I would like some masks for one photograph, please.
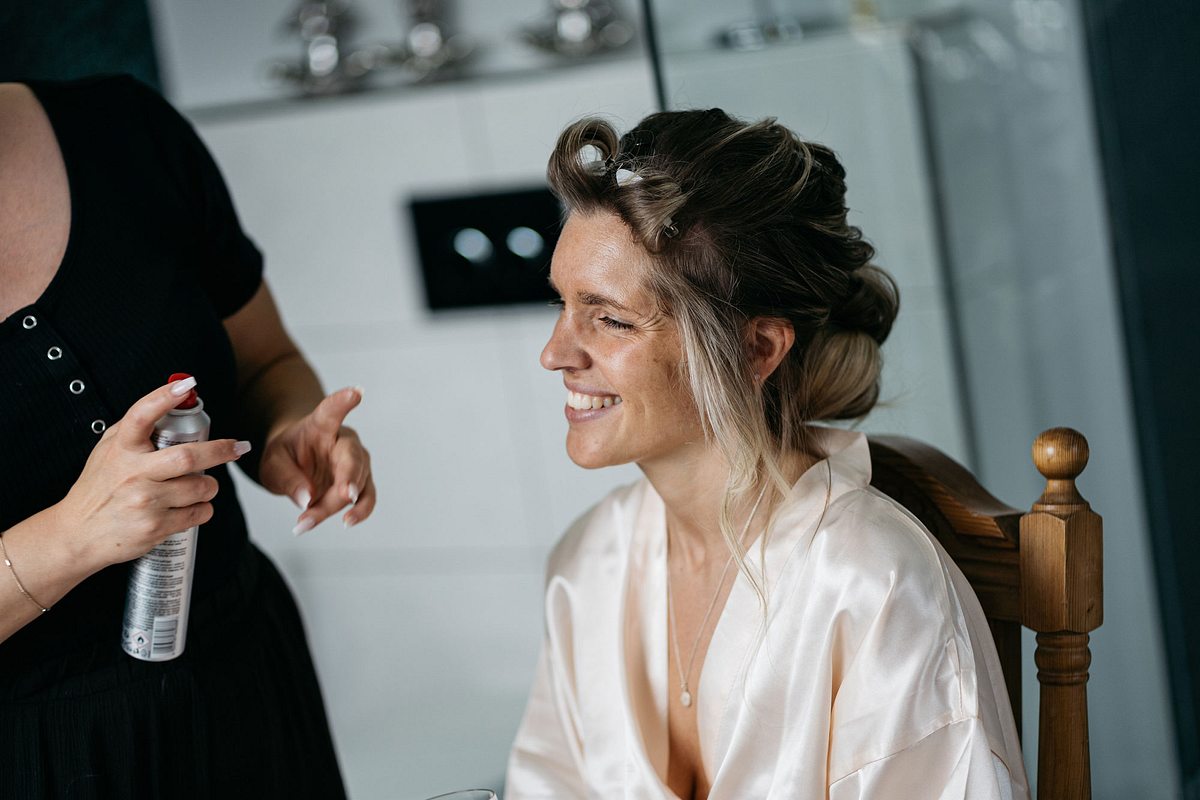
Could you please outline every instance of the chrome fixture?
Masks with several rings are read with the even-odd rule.
[[[717,40],[720,45],[735,50],[754,50],[761,49],[769,45],[798,39],[803,36],[803,29],[799,20],[793,17],[785,17],[774,12],[772,0],[754,0],[755,18],[727,26],[718,32]]]
[[[523,30],[522,37],[528,42],[544,50],[570,57],[586,56],[620,48],[630,42],[634,33],[634,26],[620,14],[613,0],[551,0],[551,10],[544,20]]]
[[[451,17],[450,0],[402,0],[402,6],[407,6],[410,26],[401,45],[391,48],[391,62],[411,71],[418,79],[425,78],[466,60],[474,51],[474,44],[467,37],[455,33]]]
[[[376,72],[405,70],[415,80],[422,80],[464,61],[473,52],[473,45],[466,37],[453,33],[449,20],[450,0],[402,0],[401,7],[406,10],[411,23],[403,41],[398,44],[375,44],[353,49],[349,45],[350,36],[357,24],[357,16],[347,3],[340,0],[300,0],[284,21],[284,30],[300,37],[303,44],[302,58],[297,62],[281,62],[270,65],[273,78],[298,87],[308,96],[342,93],[361,88],[368,76]]]
[[[306,94],[314,95],[333,94],[357,88],[365,77],[375,66],[368,52],[349,51],[347,41],[357,22],[356,15],[348,4],[335,0],[320,2],[313,0],[300,0],[285,19],[283,26],[285,31],[299,36],[303,45],[302,55],[298,62],[277,62],[270,67],[272,76],[281,81],[297,86]]]

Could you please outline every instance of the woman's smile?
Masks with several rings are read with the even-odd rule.
[[[578,390],[567,386],[566,414],[569,421],[581,421],[596,418],[600,414],[593,414],[588,412],[602,412],[620,405],[622,401],[621,395],[590,390]]]

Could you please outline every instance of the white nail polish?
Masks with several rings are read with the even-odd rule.
[[[313,529],[314,525],[313,521],[310,519],[306,519],[299,522],[293,529],[293,534],[299,536]]]
[[[356,485],[352,483],[348,485],[347,492],[349,498],[352,504],[357,504],[359,497],[359,493]]]
[[[344,529],[348,530],[356,525],[358,521],[348,519],[344,519],[342,521]]]
[[[175,396],[182,396],[186,394],[197,385],[197,381],[195,377],[189,377],[174,382],[170,384],[169,392]]]
[[[234,448],[235,455],[239,457],[249,452],[252,447],[251,443],[247,441],[239,441],[235,443]]]
[[[311,501],[311,494],[305,489],[301,489],[296,491],[294,495],[291,498],[295,505],[302,511],[307,509]]]
[[[361,399],[365,398],[365,392],[364,388],[360,385],[356,385],[350,388],[356,391]]]

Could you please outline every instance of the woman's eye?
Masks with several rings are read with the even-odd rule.
[[[599,317],[599,321],[607,327],[618,330],[629,330],[633,328],[633,325],[616,320],[606,316]]]
[[[560,310],[565,306],[564,300],[560,297],[551,300],[548,302],[548,306],[556,308]]]

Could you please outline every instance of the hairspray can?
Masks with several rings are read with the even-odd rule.
[[[122,645],[126,653],[141,660],[162,661],[173,659],[182,654],[185,646],[198,526],[169,536],[147,553],[132,563],[123,622]],[[203,404],[193,389],[179,405],[156,423],[151,442],[159,449],[181,444],[208,440],[210,420],[203,410]],[[183,372],[170,376],[169,383],[191,377]]]

